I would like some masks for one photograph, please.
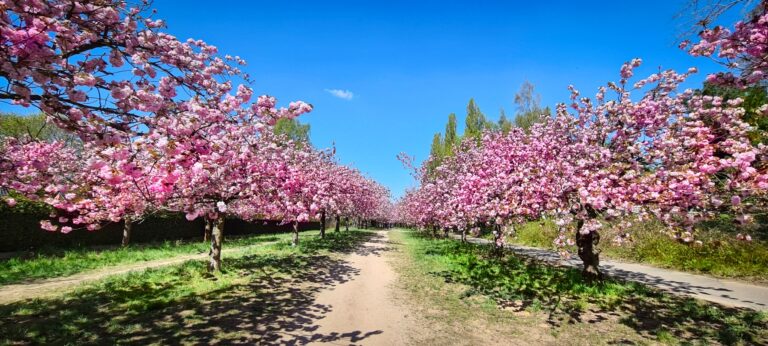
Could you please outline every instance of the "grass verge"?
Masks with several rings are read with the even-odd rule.
[[[210,244],[198,241],[171,241],[160,243],[131,245],[127,247],[121,247],[98,250],[93,248],[59,249],[53,248],[43,249],[30,256],[16,257],[0,261],[0,286],[34,280],[66,276],[86,271],[105,267],[174,257],[176,256],[207,252]],[[225,249],[269,242],[286,240],[290,238],[290,233],[260,235],[225,238],[223,245]],[[317,234],[318,230],[302,232],[304,236]]]
[[[681,243],[659,232],[660,225],[654,222],[636,226],[630,233],[633,237],[631,242],[618,245],[611,242],[613,235],[609,233],[603,234],[603,240],[599,246],[603,255],[607,257],[654,265],[660,267],[727,278],[736,278],[748,281],[768,283],[768,243],[762,240],[750,242],[737,241],[734,236],[729,236],[714,230],[706,230],[706,234],[702,234],[703,244],[699,246]],[[529,222],[518,227],[516,236],[509,239],[511,243],[544,248],[553,248],[552,241],[559,235],[551,221]],[[571,248],[572,253],[576,253],[575,248]]]
[[[418,299],[428,300],[430,306],[441,306],[442,324],[491,326],[504,324],[515,330],[506,333],[516,334],[517,340],[537,335],[531,342],[562,342],[569,344],[645,343],[768,344],[768,315],[746,309],[731,309],[662,293],[639,284],[609,280],[599,285],[590,285],[583,281],[578,270],[554,267],[508,254],[501,258],[494,256],[489,247],[462,243],[452,240],[438,240],[426,238],[414,232],[403,232],[400,236],[412,263],[403,271],[407,286]]]
[[[80,287],[75,291],[57,298],[31,300],[0,306],[0,344],[178,344],[241,343],[252,344],[271,343],[302,344],[318,340],[333,341],[340,335],[321,335],[310,330],[314,321],[323,317],[329,308],[313,305],[314,295],[321,290],[348,280],[356,274],[356,270],[343,263],[338,254],[351,251],[371,237],[373,233],[362,231],[331,232],[325,240],[314,237],[304,237],[299,247],[293,248],[285,242],[255,248],[223,260],[224,272],[214,275],[207,274],[204,261],[188,261],[183,264],[118,276]]]

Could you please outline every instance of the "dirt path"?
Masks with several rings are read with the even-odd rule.
[[[409,313],[405,306],[398,306],[394,284],[397,276],[389,262],[388,252],[393,249],[390,245],[387,232],[381,230],[359,250],[349,256],[346,260],[350,266],[360,271],[353,279],[319,293],[314,303],[329,307],[328,313],[316,323],[317,328],[313,333],[323,335],[335,335],[330,344],[402,345],[407,343]]]
[[[208,258],[208,253],[200,253],[196,254],[184,255],[168,258],[122,265],[106,267],[69,276],[39,280],[33,282],[7,285],[0,287],[0,304],[7,304],[27,299],[57,296],[69,292],[74,288],[84,283],[99,280],[110,276],[128,273],[135,271],[141,271],[147,269],[179,264],[189,260],[196,260]],[[277,242],[267,242],[258,244],[227,249],[223,249],[223,254],[240,252],[251,248],[273,244]]]

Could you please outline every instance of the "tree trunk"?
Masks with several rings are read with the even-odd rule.
[[[603,276],[599,269],[599,251],[594,247],[600,242],[600,234],[596,231],[592,231],[586,234],[582,234],[580,231],[584,224],[584,220],[577,220],[576,244],[578,248],[578,254],[583,263],[584,267],[582,273],[583,278],[588,282],[601,281],[603,280]]]
[[[221,269],[221,250],[223,238],[224,226],[225,220],[223,216],[218,216],[220,217],[213,221],[213,225],[211,235],[211,245],[209,253],[210,259],[208,270],[211,272],[219,272]]]
[[[124,220],[124,224],[122,236],[121,245],[124,247],[129,245],[133,225],[133,221],[131,219],[127,218],[125,219]]]
[[[326,238],[325,237],[326,220],[326,216],[325,211],[322,211],[321,213],[320,224],[321,222],[320,237],[322,239]]]
[[[492,247],[492,252],[494,256],[498,257],[502,257],[504,254],[505,236],[504,231],[504,227],[500,225],[495,225],[493,233],[494,239]]]
[[[299,231],[298,222],[294,220],[293,225],[292,245],[293,247],[297,246],[299,242]]]
[[[345,231],[349,231],[349,218],[347,218],[349,217],[345,218]]]
[[[335,232],[339,232],[340,231],[340,227],[341,219],[339,215],[336,215],[335,220],[336,224],[335,225]]]
[[[211,236],[213,224],[212,221],[213,220],[205,219],[204,234],[204,242],[207,242],[211,240]]]
[[[500,225],[495,225],[493,234],[494,236],[494,245],[495,251],[499,252],[499,251],[503,249],[504,245],[504,238],[503,227]]]
[[[463,242],[467,242],[466,231],[467,230],[463,229],[461,231],[461,241]]]
[[[446,228],[443,228],[443,232],[444,238],[448,238],[449,236],[449,230],[446,226]]]

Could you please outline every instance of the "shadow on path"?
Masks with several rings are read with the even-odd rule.
[[[598,325],[603,321],[612,320],[628,326],[644,336],[653,339],[660,333],[665,333],[685,343],[766,344],[768,340],[768,320],[765,315],[746,308],[734,308],[699,302],[693,298],[664,293],[660,290],[647,288],[668,285],[678,289],[678,293],[686,295],[702,290],[709,292],[727,292],[716,287],[700,286],[686,282],[679,282],[643,273],[630,271],[617,272],[618,268],[608,268],[613,276],[623,280],[609,279],[600,284],[590,284],[584,281],[578,268],[567,266],[553,266],[550,261],[531,256],[511,256],[497,257],[484,245],[464,245],[451,241],[436,241],[423,253],[444,257],[450,262],[450,270],[430,273],[441,277],[447,282],[456,282],[469,286],[466,295],[482,294],[494,299],[502,309],[519,312],[534,305],[549,312],[548,324],[556,329],[564,324],[589,326]]]
[[[180,266],[125,276],[90,286],[62,298],[24,301],[0,307],[0,343],[60,344],[64,343],[101,344],[127,343],[134,344],[179,344],[206,345],[212,343],[280,344],[285,345],[305,344],[311,342],[362,341],[372,335],[381,334],[381,330],[317,333],[317,322],[328,314],[332,307],[314,303],[318,292],[352,280],[360,272],[343,261],[311,250],[308,254],[273,255],[269,254],[247,256],[226,261],[227,274],[219,278],[205,278],[203,262],[188,262]],[[371,235],[348,236],[343,246],[333,245],[328,240],[313,250],[325,247],[338,247],[340,251],[356,251]]]
[[[656,288],[680,295],[691,296],[704,300],[730,306],[751,308],[757,310],[768,310],[768,287],[727,280],[722,280],[702,275],[692,274],[635,263],[628,263],[609,260],[601,260],[601,269],[605,274],[617,279],[641,283]],[[563,259],[556,252],[549,250],[509,244],[505,247],[517,254],[553,264],[576,268],[581,268],[581,262],[577,259]],[[481,245],[490,245],[491,241],[478,238],[467,238],[470,243]]]

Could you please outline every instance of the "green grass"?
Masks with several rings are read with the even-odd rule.
[[[582,325],[585,329],[591,323],[619,315],[621,324],[634,330],[641,336],[660,342],[670,341],[736,344],[758,344],[768,342],[768,315],[746,309],[731,309],[662,293],[637,283],[608,280],[601,284],[587,284],[576,269],[555,267],[542,263],[520,258],[508,253],[502,257],[495,256],[489,247],[462,243],[452,240],[431,239],[414,232],[407,232],[404,237],[406,246],[415,262],[420,263],[422,274],[440,277],[445,283],[464,287],[459,296],[466,300],[480,297],[491,300],[500,307],[511,306],[533,312],[545,311],[548,315],[548,323],[556,327],[567,325]]]
[[[92,248],[59,249],[53,248],[43,249],[30,256],[12,258],[0,261],[0,285],[4,285],[34,280],[66,276],[86,271],[105,267],[173,257],[183,255],[207,252],[210,244],[199,241],[177,241],[149,244],[140,244],[99,250]],[[232,248],[290,239],[290,233],[234,237],[224,239],[223,249]],[[318,230],[302,232],[302,236],[317,234]]]
[[[350,252],[372,236],[371,232],[351,231],[337,233],[330,232],[325,241],[313,236],[303,238],[299,247],[293,248],[286,242],[250,248],[244,252],[224,257],[222,273],[208,275],[204,261],[188,261],[182,264],[117,276],[81,287],[75,291],[57,298],[29,300],[0,307],[0,344],[140,344],[277,343],[280,338],[296,338],[287,342],[303,344],[315,337],[332,340],[334,335],[321,335],[308,330],[309,340],[297,335],[322,316],[327,309],[313,304],[315,293],[343,282],[357,273],[340,259],[338,253]]]
[[[662,267],[726,278],[737,278],[751,281],[768,282],[768,243],[762,240],[750,242],[737,241],[733,235],[719,231],[717,227],[704,228],[699,235],[704,243],[700,246],[681,243],[659,232],[661,225],[652,222],[634,227],[630,232],[633,238],[631,242],[618,245],[611,242],[613,235],[609,232],[602,232],[603,238],[599,246],[604,257],[620,259],[649,264]],[[552,241],[557,235],[557,231],[551,221],[527,222],[517,228],[517,236],[508,240],[513,243],[544,248],[553,248]],[[575,254],[575,246],[570,249]]]

